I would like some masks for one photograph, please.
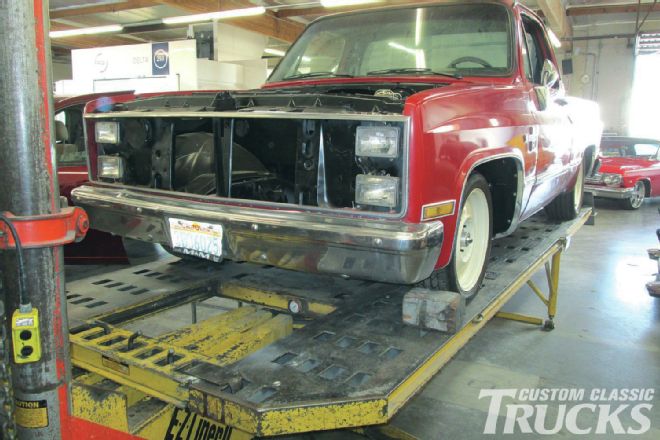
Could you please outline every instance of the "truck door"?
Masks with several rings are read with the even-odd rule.
[[[538,128],[537,133],[531,133],[530,139],[536,145],[528,145],[528,149],[534,146],[537,150],[536,179],[524,215],[529,215],[544,206],[564,188],[569,177],[569,164],[571,160],[572,141],[573,137],[571,122],[563,99],[563,88],[559,80],[550,88],[545,105],[540,100],[536,90],[543,87],[542,74],[544,63],[548,60],[557,65],[542,26],[536,19],[521,12],[523,56],[526,88],[529,94],[530,106]]]

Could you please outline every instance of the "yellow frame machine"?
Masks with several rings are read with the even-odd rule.
[[[558,294],[560,259],[571,238],[588,219],[592,210],[584,208],[576,220],[559,224],[548,223],[541,214],[523,223],[512,236],[495,240],[484,284],[476,298],[467,305],[464,325],[453,335],[407,326],[401,320],[402,298],[410,287],[291,272],[275,268],[228,262],[219,267],[208,263],[170,259],[74,281],[67,285],[72,362],[75,366],[73,390],[73,415],[135,436],[150,439],[237,439],[376,426],[388,437],[406,437],[387,423],[491,318],[498,317],[538,325],[547,330],[554,328]],[[547,308],[547,317],[541,318],[500,310],[526,283]],[[168,316],[179,316],[190,312],[190,324],[152,334],[140,328],[148,321],[167,329]],[[546,296],[531,278],[537,271],[545,268],[549,292]],[[197,320],[202,311],[209,319]]]

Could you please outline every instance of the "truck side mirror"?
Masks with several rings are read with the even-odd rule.
[[[556,67],[550,59],[546,59],[543,64],[541,75],[541,84],[549,89],[555,86],[559,80],[559,73]]]

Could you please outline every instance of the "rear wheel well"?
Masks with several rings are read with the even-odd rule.
[[[516,209],[516,204],[518,197],[518,184],[522,170],[519,160],[509,157],[507,158],[497,159],[477,166],[474,170],[484,176],[488,183],[490,188],[493,208],[493,234],[503,233],[510,228]]]

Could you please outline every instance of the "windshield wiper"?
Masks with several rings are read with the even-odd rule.
[[[320,77],[334,77],[336,78],[341,77],[352,78],[354,75],[346,74],[340,74],[328,71],[320,71],[318,72],[313,72],[307,73],[288,76],[283,78],[285,80],[301,79],[305,78]]]
[[[366,74],[369,76],[381,75],[396,74],[404,74],[415,73],[431,75],[443,76],[452,78],[457,79],[461,79],[464,77],[459,74],[453,74],[442,72],[436,72],[431,69],[427,68],[419,68],[409,67],[407,68],[394,68],[378,70],[370,71]]]

